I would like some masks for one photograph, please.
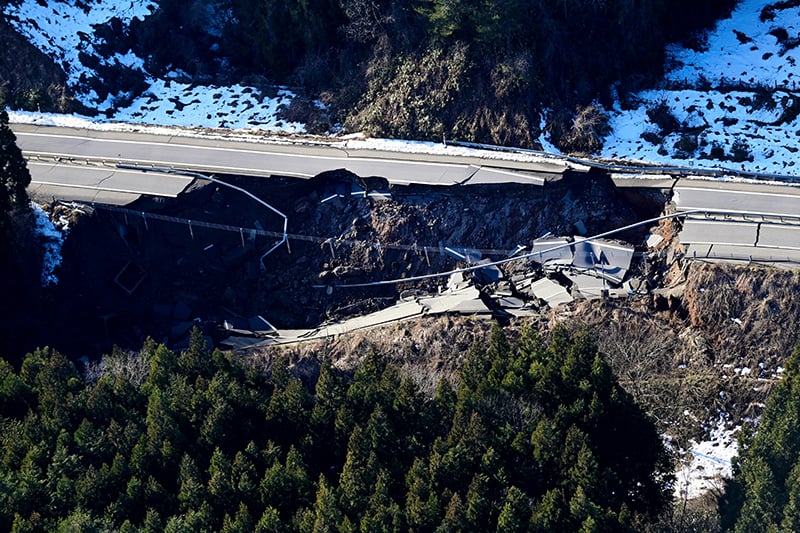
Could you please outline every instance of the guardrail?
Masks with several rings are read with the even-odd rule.
[[[722,166],[712,168],[704,167],[669,165],[654,165],[607,163],[601,161],[560,154],[555,154],[539,150],[519,148],[512,148],[487,144],[456,141],[448,141],[450,144],[472,148],[512,153],[529,153],[533,155],[560,160],[603,170],[612,173],[632,173],[668,175],[680,177],[697,176],[720,178],[733,176],[756,180],[780,181],[784,183],[800,184],[800,177],[780,174],[758,172],[734,169]]]
[[[261,205],[267,208],[279,216],[283,219],[283,229],[280,240],[271,248],[260,257],[260,265],[262,269],[266,268],[263,262],[264,258],[266,257],[283,244],[288,242],[287,238],[288,218],[287,216],[269,204],[245,189],[218,179],[216,177],[190,171],[156,167],[143,167],[135,165],[130,165],[118,164],[118,168],[142,171],[143,172],[157,172],[167,174],[175,174],[184,175],[213,182],[217,184],[237,191],[249,197]]]

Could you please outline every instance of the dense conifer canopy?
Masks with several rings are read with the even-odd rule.
[[[324,365],[312,391],[293,376],[283,361],[275,364],[270,378],[241,366],[233,356],[208,350],[197,332],[188,351],[178,354],[149,341],[137,355],[118,352],[106,357],[99,377],[88,385],[68,360],[48,348],[28,355],[17,373],[8,363],[0,362],[0,530],[49,531],[60,529],[134,531],[522,531],[633,530],[637,521],[660,511],[668,501],[669,465],[656,429],[620,387],[587,335],[557,331],[548,345],[530,331],[513,343],[497,328],[488,343],[471,348],[457,389],[443,382],[434,398],[424,398],[410,380],[373,353],[351,378]]]
[[[800,343],[786,361],[782,380],[775,387],[769,398],[766,408],[756,427],[746,425],[739,441],[740,455],[734,465],[734,478],[728,485],[721,501],[722,527],[738,532],[763,531],[800,531]]]

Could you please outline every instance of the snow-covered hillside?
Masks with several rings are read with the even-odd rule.
[[[134,18],[142,19],[156,10],[156,4],[149,0],[55,0],[49,1],[23,0],[5,7],[5,13],[19,32],[62,67],[67,75],[67,82],[79,100],[88,107],[104,112],[102,121],[172,126],[269,130],[296,133],[305,132],[302,124],[283,121],[278,117],[278,107],[289,104],[294,94],[280,87],[271,98],[257,88],[238,85],[227,87],[193,84],[177,81],[185,77],[180,71],[169,72],[165,79],[157,79],[146,70],[144,58],[138,57],[130,50],[118,50],[108,57],[102,54],[107,44],[99,29],[115,19],[126,28]],[[147,88],[137,94],[122,91],[115,94],[98,94],[95,81],[103,78],[103,72],[123,73],[130,72],[143,77]]]
[[[707,38],[701,51],[673,47],[669,52],[671,68],[664,78],[663,87],[641,92],[630,101],[617,104],[611,112],[612,133],[606,140],[601,156],[691,166],[715,167],[800,176],[800,165],[796,164],[800,138],[800,68],[797,64],[800,51],[800,6],[791,7],[791,2],[772,3],[766,0],[742,0],[729,19],[721,20]]]
[[[772,4],[767,0],[742,0],[730,18],[720,21],[699,51],[673,47],[669,50],[670,68],[661,86],[621,100],[609,111],[612,133],[606,138],[601,157],[699,167],[720,167],[785,175],[800,175],[800,166],[795,163],[800,130],[800,96],[795,89],[800,77],[796,48],[800,42],[800,7],[791,7],[792,1]],[[185,83],[181,72],[170,72],[161,80],[146,72],[145,61],[129,50],[118,50],[107,58],[97,50],[106,48],[98,28],[116,18],[126,27],[134,18],[145,18],[156,8],[152,0],[52,0],[48,1],[22,0],[18,5],[10,4],[4,9],[15,28],[64,68],[70,85],[82,102],[105,113],[93,122],[260,130],[295,133],[304,133],[304,124],[281,121],[278,109],[289,104],[294,96],[289,90],[277,89],[270,98],[257,88],[238,85],[226,87]],[[123,93],[99,95],[86,81],[100,77],[99,71],[108,66],[137,72],[145,77],[147,88],[137,94]],[[28,114],[17,114],[12,119],[22,121],[36,120]],[[541,144],[552,148],[544,137]]]

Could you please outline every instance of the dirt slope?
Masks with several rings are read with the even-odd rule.
[[[65,86],[66,77],[62,69],[43,53],[32,45],[16,32],[0,14],[0,50],[4,51],[0,55],[0,103],[6,103],[10,107],[18,109],[64,112],[88,112],[72,100]]]

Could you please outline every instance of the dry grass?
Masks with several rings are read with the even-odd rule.
[[[706,333],[715,361],[758,370],[760,363],[771,369],[777,367],[792,350],[800,330],[800,299],[796,298],[800,284],[800,275],[795,272],[765,268],[724,266],[693,263],[690,268],[684,299],[690,326],[701,329]]]
[[[413,379],[423,392],[432,396],[440,379],[453,379],[462,364],[467,351],[476,340],[484,338],[492,326],[490,321],[459,317],[441,316],[410,321],[373,328],[338,337],[289,346],[261,348],[244,356],[249,363],[260,368],[268,369],[276,357],[288,357],[295,366],[299,365],[300,369],[317,367],[324,362],[345,373],[354,373],[367,355],[373,352],[379,353]]]

